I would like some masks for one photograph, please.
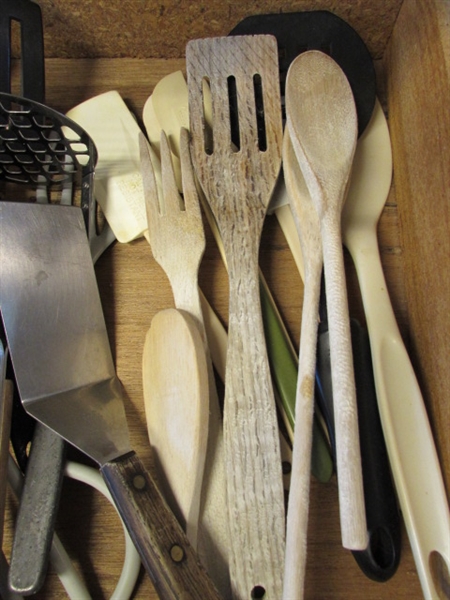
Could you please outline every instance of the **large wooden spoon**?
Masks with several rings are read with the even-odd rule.
[[[155,465],[164,496],[186,532],[192,544],[196,544],[201,491],[207,443],[208,414],[209,398],[208,371],[205,350],[202,338],[194,320],[188,313],[171,308],[156,314],[147,333],[143,353],[143,379],[145,406],[149,436],[154,454]]]
[[[352,91],[344,73],[334,60],[319,51],[311,51],[300,55],[294,60],[289,69],[286,84],[286,102],[287,124],[295,152],[320,221],[328,308],[333,392],[335,407],[336,446],[342,540],[344,547],[355,550],[365,549],[368,541],[366,525],[356,401],[347,296],[340,224],[341,214],[357,140],[357,117]]]

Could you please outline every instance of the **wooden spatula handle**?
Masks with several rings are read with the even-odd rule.
[[[224,431],[230,535],[234,545],[230,569],[236,598],[256,597],[257,590],[265,590],[267,598],[280,598],[284,557],[284,536],[278,533],[284,530],[284,512],[281,467],[278,428],[271,377],[265,346],[259,296],[259,277],[256,260],[249,262],[245,270],[243,257],[238,266],[229,261],[230,279],[230,300],[225,404],[224,411]],[[249,548],[261,548],[260,552],[249,554]],[[239,291],[241,279],[245,279],[246,285]],[[272,538],[267,540],[266,533],[273,532]]]
[[[133,452],[116,461],[107,463],[101,467],[101,472],[140,555],[145,568],[161,598],[170,600],[189,599],[206,599],[219,600],[220,596],[199,560],[182,529],[162,497],[154,482],[139,459]]]

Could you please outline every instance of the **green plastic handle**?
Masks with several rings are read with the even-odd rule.
[[[293,432],[295,425],[295,406],[298,363],[298,358],[266,282],[262,274],[260,272],[260,291],[261,305],[267,349],[274,385],[283,407],[288,427]],[[311,470],[315,478],[324,483],[330,480],[333,473],[333,462],[330,448],[325,430],[316,413],[313,425],[313,440]]]

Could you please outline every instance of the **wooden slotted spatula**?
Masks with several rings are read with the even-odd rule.
[[[284,500],[277,418],[261,316],[258,273],[258,254],[261,232],[267,207],[281,164],[282,128],[276,40],[270,36],[244,36],[195,40],[188,43],[186,52],[193,162],[199,179],[211,206],[223,241],[229,273],[229,327],[224,415],[224,434],[230,544],[230,569],[234,598],[281,598],[284,551]],[[205,81],[209,83],[212,100],[212,131],[205,129],[203,90]],[[240,133],[232,137],[232,130]]]

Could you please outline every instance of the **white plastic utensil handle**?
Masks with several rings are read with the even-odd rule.
[[[125,556],[122,571],[119,580],[110,600],[126,600],[131,597],[134,590],[141,566],[141,559],[129,535],[126,527],[122,520],[121,521],[124,533],[125,543]],[[106,499],[110,502],[115,509],[120,518],[119,512],[116,507],[103,479],[100,474],[96,469],[71,461],[66,464],[65,475],[71,478],[89,485],[104,495]]]
[[[448,585],[450,566],[450,523],[449,508],[434,442],[422,395],[412,366],[398,327],[390,300],[380,258],[376,227],[378,217],[390,188],[392,172],[392,158],[388,127],[381,106],[377,103],[372,121],[360,140],[347,201],[348,212],[343,216],[343,237],[354,261],[360,286],[369,333],[378,405],[395,485],[425,598],[431,600],[443,597],[435,590]],[[430,563],[440,562],[441,576],[437,575],[440,570]],[[441,580],[447,576],[447,585]]]
[[[73,600],[90,600],[91,597],[82,579],[75,568],[59,538],[55,532],[53,539],[50,557],[51,563],[69,597]],[[140,557],[123,523],[125,539],[125,557],[121,575],[110,600],[126,600],[131,597],[137,580],[141,565]],[[97,470],[74,462],[68,462],[65,471],[65,475],[71,478],[87,484],[101,492],[108,500],[115,507],[105,483]],[[8,469],[8,481],[16,496],[20,497],[22,485],[22,475],[13,459],[9,456]]]
[[[431,554],[438,551],[450,572],[450,526],[449,509],[431,429],[418,383],[400,334],[389,297],[375,237],[373,245],[366,237],[366,245],[354,258],[363,300],[370,340],[377,397],[383,429],[401,509],[409,537],[425,599],[434,600],[438,597],[434,588],[430,562]]]

